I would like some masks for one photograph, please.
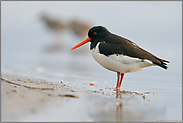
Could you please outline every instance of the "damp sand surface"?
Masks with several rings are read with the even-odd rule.
[[[51,81],[43,79],[35,78],[24,77],[19,75],[1,74],[1,93],[2,121],[49,121],[53,121],[57,122],[62,121],[162,121],[166,119],[169,112],[166,110],[172,110],[163,105],[158,101],[159,97],[158,93],[156,98],[156,90],[154,95],[151,91],[138,92],[126,90],[116,91],[112,89],[102,88],[97,88],[97,85],[88,84],[85,88],[72,86],[76,84],[70,83],[65,83],[60,81],[56,82]],[[160,98],[166,101],[166,96]],[[181,121],[178,119],[174,121]],[[174,106],[173,103],[171,109]]]

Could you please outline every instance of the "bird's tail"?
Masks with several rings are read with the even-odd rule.
[[[153,63],[165,69],[169,68],[167,66],[166,67],[167,63],[171,63],[169,61],[161,59],[159,59],[160,61],[160,63]]]

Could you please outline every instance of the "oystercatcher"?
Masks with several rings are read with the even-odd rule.
[[[95,26],[90,29],[88,33],[88,37],[83,41],[72,48],[71,50],[75,49],[83,45],[88,42],[91,42],[90,47],[91,52],[92,50],[92,55],[95,60],[101,65],[105,68],[112,71],[117,72],[117,82],[116,89],[120,89],[121,85],[124,75],[124,73],[135,72],[143,69],[143,68],[156,65],[166,69],[168,68],[166,63],[169,63],[169,61],[161,59],[141,48],[136,44],[133,42],[129,40],[114,34],[110,33],[105,27],[101,26]]]

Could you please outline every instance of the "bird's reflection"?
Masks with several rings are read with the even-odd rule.
[[[116,106],[116,121],[122,121],[123,117],[123,104],[121,101],[120,104]],[[116,90],[116,98],[122,98],[122,96],[119,90]]]
[[[122,98],[120,91],[121,90],[116,90],[116,98]]]

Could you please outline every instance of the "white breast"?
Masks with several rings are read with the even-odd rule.
[[[95,60],[101,65],[105,68],[112,71],[117,72],[126,73],[131,72],[135,72],[141,70],[145,67],[148,67],[154,65],[151,61],[147,60],[144,60],[142,63],[141,59],[137,58],[133,58],[125,55],[120,54],[116,55],[117,54],[106,56],[104,54],[100,54],[99,51],[98,45],[99,47],[100,42],[99,42],[96,47],[92,49],[92,55]]]

